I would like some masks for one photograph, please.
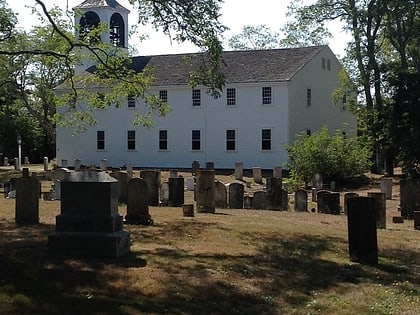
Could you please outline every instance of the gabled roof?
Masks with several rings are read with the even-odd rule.
[[[78,5],[73,8],[74,9],[89,9],[94,8],[109,7],[120,10],[128,11],[128,9],[127,9],[121,5],[115,0],[85,0],[85,1]]]
[[[289,80],[307,63],[326,46],[313,46],[311,47],[280,49],[261,50],[229,51],[223,52],[222,57],[224,64],[222,68],[227,83],[281,82]],[[165,55],[143,56],[134,57],[131,68],[139,72],[148,67],[154,68],[155,80],[154,85],[183,85],[188,84],[190,71],[196,70],[204,55],[200,53],[192,54],[179,54]]]

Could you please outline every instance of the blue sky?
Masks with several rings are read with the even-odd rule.
[[[221,22],[230,29],[225,35],[226,38],[241,32],[243,26],[250,25],[256,26],[264,24],[274,31],[278,31],[285,22],[286,18],[285,14],[287,10],[288,0],[225,0],[222,5],[221,16]],[[189,43],[179,44],[172,41],[165,35],[161,32],[157,32],[149,26],[144,29],[140,29],[139,31],[148,35],[148,39],[141,42],[133,38],[130,43],[135,46],[140,54],[146,55],[176,53],[197,52],[198,48]],[[31,16],[31,11],[24,6],[27,5],[35,5],[35,0],[7,0],[8,6],[19,13],[19,19],[21,21],[21,27],[28,28],[35,24],[39,23],[35,17]],[[329,40],[329,44],[334,53],[341,57],[344,56],[344,49],[349,36],[342,32],[339,24],[334,24],[331,28],[334,38]],[[43,0],[48,8],[59,2],[63,9],[66,8],[67,2],[70,9],[84,1],[82,0]],[[120,4],[132,11],[129,17],[129,24],[131,25],[136,22],[136,10],[129,5],[127,0],[117,0]],[[315,2],[310,0],[305,0],[304,2]]]

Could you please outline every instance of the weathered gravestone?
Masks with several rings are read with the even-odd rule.
[[[420,230],[420,211],[414,211],[414,229],[416,230]]]
[[[308,193],[303,189],[299,189],[295,192],[294,203],[294,207],[295,211],[300,212],[308,212]]]
[[[118,202],[126,204],[127,202],[127,189],[128,179],[128,175],[126,172],[118,171],[112,171],[111,176],[115,178],[118,182]]]
[[[382,177],[380,181],[380,188],[382,193],[385,193],[386,199],[390,200],[391,198],[392,200],[392,191],[393,179],[390,177]]]
[[[215,174],[214,170],[196,170],[197,181],[196,192],[197,212],[215,213]]]
[[[160,189],[160,205],[163,206],[168,206],[169,202],[169,183],[167,182],[165,182],[161,184]]]
[[[200,163],[198,161],[194,160],[192,164],[192,175],[194,176],[196,175],[196,171],[200,169]]]
[[[43,166],[44,172],[48,171],[49,162],[48,157],[43,157]]]
[[[378,264],[378,252],[377,237],[375,203],[374,199],[370,197],[354,197],[348,199],[347,219],[348,221],[348,232],[349,252],[350,260],[354,262],[369,264]]]
[[[169,183],[169,200],[168,202],[169,206],[174,207],[181,207],[184,203],[184,178],[182,177],[174,177],[168,179]]]
[[[66,179],[66,178],[70,172],[71,171],[66,168],[60,168],[55,170],[54,171],[52,175],[52,176],[54,184],[53,183],[54,191],[54,199],[61,199],[61,182]]]
[[[215,165],[214,162],[210,161],[208,162],[206,162],[206,170],[213,170],[215,169]]]
[[[174,169],[170,169],[169,172],[169,178],[174,178],[178,177],[178,170]]]
[[[274,166],[273,169],[273,178],[282,178],[282,167],[280,166]]]
[[[149,198],[149,205],[152,206],[158,206],[159,202],[159,197],[160,175],[160,170],[144,170],[140,171],[140,177],[145,180],[146,183],[148,188]]]
[[[244,195],[244,208],[247,209],[252,209],[253,207],[253,196],[248,195]]]
[[[312,187],[316,188],[317,192],[318,191],[323,189],[323,182],[322,175],[320,174],[316,174],[313,176],[312,183]]]
[[[56,232],[48,236],[48,246],[50,251],[54,253],[101,257],[119,257],[127,254],[130,250],[130,234],[123,230],[122,217],[118,212],[118,181],[104,172],[89,172],[75,172],[70,174],[62,181],[61,202],[61,212],[56,218]]]
[[[253,178],[255,183],[259,184],[263,184],[262,176],[262,172],[261,167],[253,167],[252,170]]]
[[[376,225],[378,229],[385,229],[386,227],[386,197],[385,193],[379,192],[368,192],[366,196],[374,198],[375,202],[374,207],[375,205],[376,219]]]
[[[242,181],[243,179],[243,164],[242,162],[239,162],[235,163],[235,180],[239,180]]]
[[[76,159],[74,162],[74,170],[76,171],[80,171],[81,169],[82,164],[82,160],[80,159]]]
[[[330,214],[339,215],[340,213],[340,193],[336,192],[331,192],[322,190],[317,192],[317,205],[318,211],[319,213]]]
[[[39,195],[40,191],[39,186],[39,181],[33,177],[29,177],[29,168],[23,168],[22,177],[16,179],[16,190],[15,213],[15,219],[16,223],[21,224],[35,224],[39,223]]]
[[[282,187],[282,178],[275,178],[271,177],[273,178],[267,178],[266,187],[267,190],[266,193],[267,209],[272,210],[287,210],[288,203],[287,196],[287,192],[286,194],[286,198],[284,198],[284,195]]]
[[[189,191],[194,191],[195,189],[195,181],[193,177],[187,177],[186,182],[186,189]]]
[[[406,219],[413,219],[414,215],[414,211],[420,211],[420,179],[414,178],[410,178],[406,179],[400,179],[400,200],[401,216]]]
[[[107,164],[107,159],[102,159],[100,162],[100,168],[102,171],[106,171],[108,167]]]
[[[227,192],[226,187],[223,183],[219,181],[215,181],[215,207],[218,208],[226,208],[227,206]]]
[[[148,199],[148,193],[147,186],[144,180],[139,178],[135,178],[128,181],[127,198],[127,213],[125,217],[125,221],[129,224],[134,224],[149,225],[154,224],[149,212]]]
[[[229,208],[234,209],[242,209],[244,204],[244,185],[239,183],[233,183],[229,184]]]
[[[255,191],[254,193],[252,202],[253,206],[254,209],[263,210],[267,209],[266,192],[264,191]]]

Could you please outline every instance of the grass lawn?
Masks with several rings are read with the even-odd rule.
[[[215,214],[197,214],[192,218],[182,217],[182,208],[150,207],[154,226],[124,225],[131,234],[131,254],[117,259],[101,259],[52,255],[47,250],[47,235],[55,230],[55,216],[59,213],[60,201],[40,201],[40,224],[23,226],[14,224],[14,200],[0,197],[0,314],[230,314],[419,314],[420,292],[420,232],[413,229],[413,221],[406,221],[402,224],[393,224],[390,217],[397,214],[398,197],[387,201],[387,229],[378,230],[379,264],[375,267],[350,262],[348,257],[346,217],[313,213],[296,213],[292,211],[217,209]],[[121,205],[120,214],[125,215],[126,209]]]

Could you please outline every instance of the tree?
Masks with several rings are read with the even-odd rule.
[[[290,160],[289,167],[293,176],[297,179],[303,181],[306,185],[310,182],[314,175],[318,173],[331,180],[343,179],[352,176],[361,174],[367,170],[369,166],[369,150],[356,138],[347,139],[344,134],[339,130],[332,137],[327,127],[324,127],[319,131],[310,136],[305,133],[299,134],[294,142],[286,147]]]
[[[233,36],[229,38],[228,43],[229,47],[234,50],[257,50],[279,48],[279,34],[269,29],[266,25],[262,25],[252,26],[248,25],[243,27],[241,33]]]

